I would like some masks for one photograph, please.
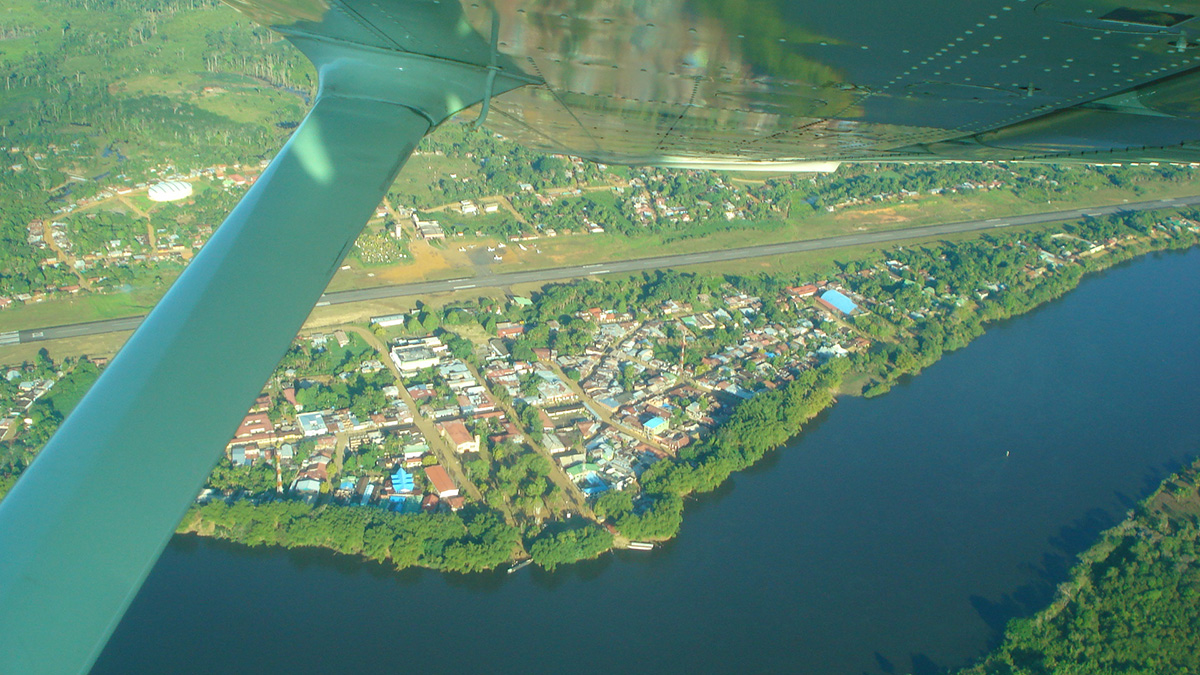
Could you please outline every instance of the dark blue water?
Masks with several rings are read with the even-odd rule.
[[[155,672],[615,672],[922,673],[961,664],[985,650],[1009,617],[1033,612],[1048,601],[1074,556],[1173,469],[1200,450],[1200,250],[1151,256],[1091,278],[1066,297],[1025,316],[992,327],[986,335],[880,399],[844,399],[792,444],[714,494],[689,506],[680,538],[651,555],[626,552],[551,575],[529,568],[515,575],[448,577],[426,572],[397,573],[316,551],[253,550],[190,538],[176,540],[164,555],[95,669],[100,673]]]

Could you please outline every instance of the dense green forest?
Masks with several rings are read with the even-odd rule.
[[[960,675],[1076,675],[1188,674],[1200,672],[1200,540],[1200,461],[1166,480],[1158,490],[1138,506],[1124,522],[1104,533],[1096,544],[1082,555],[1050,607],[1033,617],[1012,620],[1006,630],[1003,643],[976,666],[960,671]]]
[[[511,559],[520,546],[520,531],[504,523],[502,516],[487,508],[472,507],[458,511],[412,517],[378,509],[355,508],[330,504],[314,508],[302,502],[274,502],[257,505],[245,500],[229,504],[216,500],[191,509],[179,527],[180,532],[196,532],[252,546],[320,547],[394,565],[397,570],[417,566],[452,572],[475,572],[494,568]]]

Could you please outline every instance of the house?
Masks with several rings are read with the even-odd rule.
[[[459,490],[444,468],[439,465],[425,467],[426,476],[439,498],[443,499],[458,496]]]
[[[668,421],[658,416],[654,416],[642,424],[642,427],[648,432],[655,435],[660,434],[668,430]]]
[[[497,357],[504,358],[509,358],[510,353],[507,347],[501,339],[497,338],[493,338],[489,340],[488,345],[491,353]]]
[[[542,439],[543,445],[548,452],[552,454],[557,454],[565,451],[566,448],[559,437],[556,434],[550,433],[548,434],[544,434]]]
[[[295,492],[300,493],[320,493],[321,481],[311,478],[303,478],[295,482]]]
[[[254,413],[263,413],[268,411],[271,406],[271,398],[269,394],[263,394],[257,397],[249,412]]]
[[[473,452],[479,452],[479,443],[477,439],[469,433],[462,421],[458,420],[450,420],[436,425],[443,436],[447,438],[458,453]]]
[[[511,338],[516,337],[524,333],[525,328],[523,324],[511,322],[501,322],[496,325],[497,335],[501,338]]]
[[[274,426],[266,413],[253,413],[246,416],[235,433],[233,441],[241,443],[268,443],[278,439]]]
[[[414,489],[414,481],[413,476],[402,468],[397,468],[391,476],[390,480],[393,490],[398,493],[405,492],[412,492]]]

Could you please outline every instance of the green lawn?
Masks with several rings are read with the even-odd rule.
[[[0,331],[37,328],[146,314],[165,292],[165,288],[136,289],[128,293],[106,294],[84,294],[68,299],[18,306],[0,312]]]

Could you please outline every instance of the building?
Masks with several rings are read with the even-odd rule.
[[[317,493],[320,491],[321,481],[313,478],[302,478],[295,483],[295,491],[298,493]]]
[[[667,421],[661,417],[655,416],[643,423],[643,428],[650,433],[656,435],[663,433],[668,430],[669,426]]]
[[[458,496],[459,490],[450,477],[444,468],[439,465],[425,467],[426,476],[439,498],[443,499]]]
[[[421,370],[438,365],[440,359],[430,347],[423,345],[407,345],[393,348],[390,353],[392,360],[401,371],[407,373],[414,373]]]
[[[150,187],[147,194],[148,198],[152,201],[159,202],[166,202],[179,200],[191,196],[193,192],[193,188],[191,184],[185,181],[170,181],[156,184]]]
[[[436,239],[445,239],[445,234],[441,227],[439,222],[435,220],[431,221],[424,221],[414,212],[412,215],[413,226],[418,236],[425,240]]]
[[[370,323],[376,325],[386,328],[396,326],[404,326],[406,319],[406,314],[388,314],[390,315],[385,315],[373,317],[370,319]]]
[[[818,289],[814,284],[807,284],[796,287],[790,287],[786,289],[787,293],[797,298],[803,298],[812,296],[816,294]]]
[[[329,431],[322,412],[313,412],[311,413],[304,413],[297,416],[297,420],[305,437],[325,435]]]
[[[848,297],[836,290],[827,290],[818,297],[822,305],[835,310],[843,314],[848,315],[852,313],[857,309],[857,305]]]
[[[394,491],[398,493],[405,492],[412,492],[414,488],[414,477],[402,468],[397,468],[391,476],[392,487]]]
[[[496,325],[497,335],[501,338],[511,338],[519,336],[524,333],[524,325],[512,322],[501,322]]]
[[[477,439],[469,433],[462,421],[458,420],[451,420],[437,425],[442,435],[448,439],[458,453],[473,452],[479,452],[479,443]]]
[[[273,434],[274,430],[274,426],[266,413],[256,413],[250,414],[245,417],[235,433],[235,437],[240,439],[244,438],[257,437],[262,435]]]

